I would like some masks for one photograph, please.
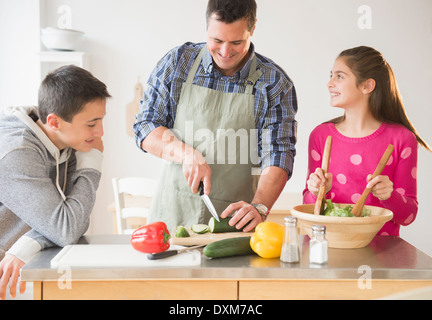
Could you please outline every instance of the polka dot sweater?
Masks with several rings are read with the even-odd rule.
[[[381,175],[387,175],[393,183],[393,192],[389,200],[381,201],[370,193],[365,204],[386,208],[392,211],[394,215],[393,219],[385,224],[378,234],[399,236],[400,225],[408,225],[415,220],[418,208],[417,195],[417,142],[413,133],[401,125],[384,123],[371,135],[360,138],[352,138],[344,136],[336,129],[334,123],[325,123],[316,127],[312,132],[309,138],[308,158],[309,162],[307,178],[317,167],[321,167],[322,156],[326,139],[329,134],[333,137],[329,171],[333,176],[333,185],[326,197],[336,203],[355,203],[358,199],[366,186],[368,174],[372,174],[389,144],[393,144],[395,148]],[[307,186],[303,192],[303,200],[304,204],[315,203],[316,197],[308,191]]]

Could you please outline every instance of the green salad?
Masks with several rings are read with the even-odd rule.
[[[354,216],[351,212],[354,206],[350,205],[343,206],[340,204],[334,203],[329,199],[327,200],[326,201],[326,206],[324,212],[323,210],[323,215],[327,216],[348,217],[354,217]],[[369,209],[363,208],[362,212],[361,213],[361,217],[366,217],[371,215],[371,210]]]

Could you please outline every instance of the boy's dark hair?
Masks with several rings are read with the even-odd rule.
[[[107,90],[106,85],[97,79],[88,71],[73,65],[67,65],[59,68],[48,74],[42,82],[39,89],[38,106],[38,114],[41,121],[45,124],[48,115],[53,113],[68,122],[72,121],[73,117],[83,109],[84,105],[96,99],[105,99],[111,97]]]
[[[206,13],[207,25],[210,17],[214,12],[217,16],[217,20],[229,24],[241,19],[246,18],[248,22],[248,30],[251,31],[255,25],[256,21],[256,17],[257,5],[255,0],[209,0]]]

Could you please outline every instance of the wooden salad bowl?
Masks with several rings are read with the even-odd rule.
[[[326,228],[326,237],[329,243],[329,247],[334,248],[361,248],[367,246],[386,222],[392,219],[393,213],[388,209],[372,206],[366,206],[364,207],[371,210],[371,215],[367,217],[341,217],[318,215],[314,214],[315,203],[295,206],[290,213],[298,219],[298,224],[301,233],[306,234],[312,239],[312,225],[324,225]],[[350,204],[340,204],[343,206]]]

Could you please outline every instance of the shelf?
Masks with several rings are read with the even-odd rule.
[[[40,62],[53,62],[72,63],[80,67],[86,68],[87,66],[86,52],[68,51],[39,51]]]

